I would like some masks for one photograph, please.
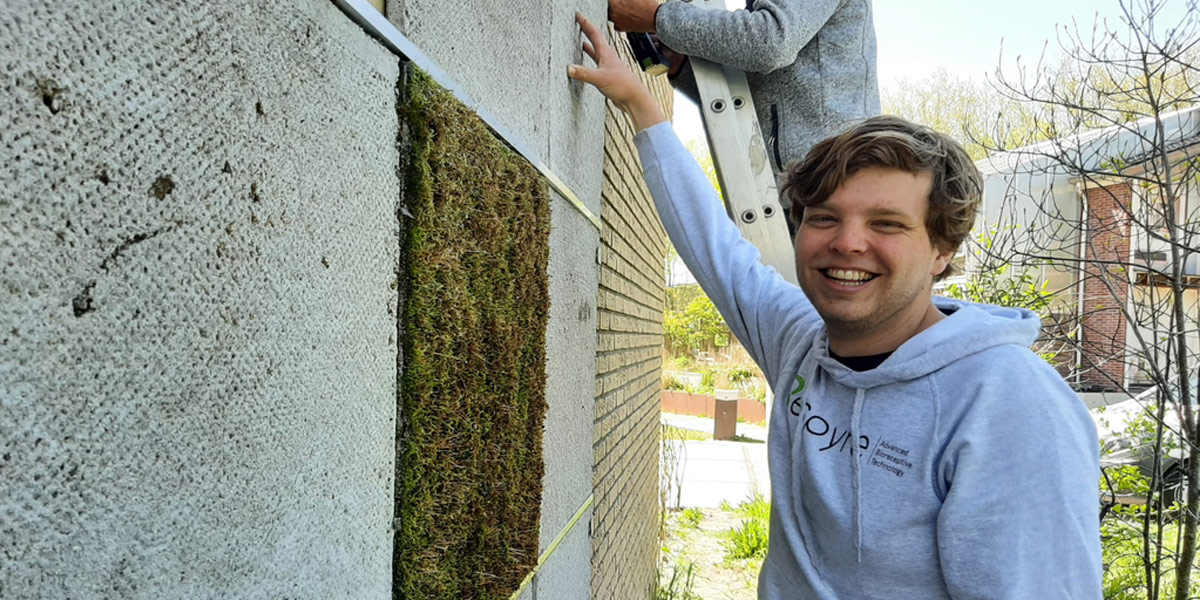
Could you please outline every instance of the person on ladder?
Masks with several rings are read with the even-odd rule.
[[[774,173],[781,173],[789,162],[801,160],[813,145],[856,120],[881,113],[876,70],[876,46],[870,0],[747,0],[745,11],[707,10],[690,1],[671,0],[660,5],[657,0],[609,0],[609,17],[618,31],[654,33],[671,64],[670,77],[674,87],[696,102],[698,97],[686,56],[695,56],[745,70]]]

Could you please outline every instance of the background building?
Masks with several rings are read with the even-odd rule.
[[[1200,195],[1191,165],[1200,148],[1200,107],[1164,114],[1159,125],[1149,118],[1125,125],[1087,131],[1077,136],[1044,142],[978,161],[985,178],[983,213],[977,231],[993,237],[993,257],[1003,257],[1047,282],[1047,289],[1058,293],[1054,313],[1068,328],[1058,333],[1073,336],[1070,351],[1074,356],[1060,357],[1069,381],[1081,393],[1138,389],[1152,383],[1147,361],[1153,359],[1150,354],[1167,352],[1175,325],[1170,325],[1171,301],[1163,290],[1164,278],[1153,273],[1170,273],[1170,237],[1156,199],[1165,174],[1147,174],[1161,164],[1174,164],[1178,197],[1173,212],[1183,236],[1175,240],[1181,250],[1181,270],[1187,323],[1178,324],[1194,357],[1199,349],[1196,286],[1200,281],[1200,257],[1196,253],[1195,224],[1200,218]],[[976,270],[989,261],[978,253],[968,257],[968,270]],[[1168,153],[1166,161],[1157,153],[1160,148]]]

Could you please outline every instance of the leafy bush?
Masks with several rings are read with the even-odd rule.
[[[676,368],[680,370],[686,370],[692,367],[694,360],[690,355],[680,355],[672,360]]]
[[[669,351],[674,354],[688,353],[693,354],[703,351],[728,346],[730,337],[730,330],[709,298],[701,293],[696,295],[681,309],[672,306],[673,302],[669,302],[663,316],[664,335]]]
[[[664,373],[662,377],[662,389],[667,390],[673,390],[682,391],[686,389],[686,383],[680,380],[674,376],[666,373]]]
[[[735,365],[728,370],[727,377],[730,383],[735,384],[740,384],[749,381],[755,374],[751,368],[745,365]]]
[[[764,386],[759,385],[755,385],[750,387],[746,390],[746,394],[751,398],[755,400],[759,403],[765,405],[766,401],[766,390]]]

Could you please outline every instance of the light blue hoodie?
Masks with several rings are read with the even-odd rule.
[[[877,368],[856,373],[830,357],[824,325],[803,293],[760,262],[758,250],[741,238],[694,160],[665,123],[641,131],[635,138],[649,187],[667,231],[680,255],[772,384],[776,399],[770,419],[769,457],[772,497],[769,551],[759,579],[759,599],[943,598],[1090,599],[1101,597],[1097,440],[1094,425],[1080,400],[1052,368],[1028,349],[1039,333],[1039,321],[1032,312],[935,298],[935,304],[949,316],[907,341]]]

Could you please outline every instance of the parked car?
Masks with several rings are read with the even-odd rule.
[[[1155,429],[1158,386],[1150,388],[1127,400],[1092,409],[1091,415],[1096,425],[1101,447],[1100,465],[1102,470],[1125,466],[1134,466],[1148,479],[1153,474],[1156,433]],[[1164,506],[1168,506],[1180,496],[1188,462],[1188,452],[1183,442],[1182,433],[1181,405],[1171,401],[1166,407],[1162,419],[1165,426],[1162,445],[1161,470],[1162,476],[1158,482],[1158,489],[1163,495]],[[1117,497],[1109,500],[1126,503],[1141,503],[1145,500],[1128,490],[1117,490]],[[1196,381],[1191,383],[1192,410],[1200,410],[1195,400],[1197,396]]]

